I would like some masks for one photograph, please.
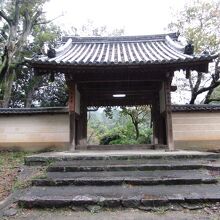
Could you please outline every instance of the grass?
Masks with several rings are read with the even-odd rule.
[[[32,180],[39,179],[44,179],[48,176],[46,174],[47,166],[42,167],[38,168],[34,174],[30,175],[27,179],[17,180],[16,179],[12,187],[13,192],[14,191],[19,189],[23,189],[28,187],[31,186],[32,182]]]
[[[22,165],[24,162],[24,157],[31,154],[30,152],[25,152],[21,151],[17,152],[3,151],[1,152],[0,153],[0,172],[3,168],[7,167],[9,169],[13,169],[17,167]]]
[[[9,151],[4,151],[0,152],[0,201],[9,195],[13,188],[16,181],[17,176],[20,170],[20,167],[23,165],[24,161],[24,157],[31,154],[30,152],[25,152],[21,151],[17,152]]]
[[[18,176],[22,166],[24,164],[24,160],[25,156],[27,156],[33,154],[33,152],[16,151],[3,151],[1,152],[0,153],[0,201],[6,197],[10,194],[10,192],[14,191],[18,189],[22,189],[30,186],[31,185],[31,181],[34,179],[46,178],[46,172],[47,166],[41,167],[40,167],[32,174],[26,179],[18,179],[17,176]]]

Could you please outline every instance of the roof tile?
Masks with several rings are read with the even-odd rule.
[[[162,35],[135,36],[119,37],[63,37],[64,41],[62,46],[56,50],[58,55],[54,58],[42,57],[32,60],[33,63],[37,63],[58,64],[63,65],[67,64],[74,65],[85,65],[90,64],[101,65],[114,64],[112,65],[145,64],[172,63],[177,62],[185,62],[191,60],[193,61],[198,60],[205,60],[212,57],[210,56],[196,56],[184,54],[183,50],[184,46],[177,41],[177,35],[173,33],[172,34]]]

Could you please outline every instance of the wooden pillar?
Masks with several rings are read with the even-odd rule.
[[[166,134],[165,125],[164,115],[160,113],[158,116],[158,143],[162,145],[166,145],[166,139],[165,141],[166,137],[165,139]]]
[[[155,145],[159,144],[159,118],[160,114],[159,109],[159,102],[158,95],[155,95],[154,102],[152,104],[152,112],[151,116],[152,114],[153,130],[153,144]]]
[[[75,150],[76,142],[75,137],[76,131],[75,119],[76,121],[75,106],[75,83],[71,82],[68,83],[69,94],[69,98],[68,102],[69,108],[69,117],[70,129],[69,140],[70,146],[70,150]]]
[[[80,132],[79,143],[80,147],[86,147],[87,145],[87,108],[86,101],[83,96],[81,96],[80,107]]]
[[[164,88],[165,106],[165,115],[166,133],[166,138],[168,147],[170,151],[171,151],[175,150],[173,138],[172,118],[171,100],[171,81],[169,78],[168,80],[164,82]]]

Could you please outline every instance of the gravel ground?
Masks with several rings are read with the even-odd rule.
[[[3,220],[14,220],[12,219],[21,220],[159,220],[157,219],[164,220],[220,220],[220,213],[211,211],[199,210],[167,211],[167,212],[162,209],[155,212],[148,212],[137,210],[129,209],[131,210],[107,211],[102,211],[97,213],[85,212],[86,211],[77,212],[65,210],[20,210],[15,216],[9,217],[3,217]]]

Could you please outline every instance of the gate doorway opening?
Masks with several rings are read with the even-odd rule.
[[[153,143],[152,137],[152,133],[153,129],[151,118],[151,106],[143,105],[142,106],[116,107],[94,108],[89,108],[88,111],[87,139],[87,145],[144,145]]]

